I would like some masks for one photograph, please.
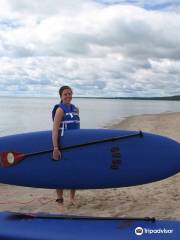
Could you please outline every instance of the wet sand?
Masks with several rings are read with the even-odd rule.
[[[55,202],[56,197],[55,190],[47,189],[41,189],[13,186],[1,184],[0,187],[0,211],[37,212],[47,212],[56,213],[85,215],[96,216],[130,217],[155,217],[158,219],[176,219],[180,220],[180,173],[165,180],[139,186],[113,189],[91,190],[78,190],[76,196],[76,205],[72,207],[69,203],[69,191],[65,191],[64,197],[65,201],[64,205],[60,205]],[[112,126],[107,126],[109,128],[136,130],[140,130],[155,133],[169,137],[180,142],[180,113],[163,113],[165,114],[132,116],[127,118],[123,121]]]

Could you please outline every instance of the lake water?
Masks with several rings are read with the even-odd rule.
[[[81,128],[100,128],[108,124],[114,123],[120,121],[129,116],[135,115],[146,114],[162,113],[167,112],[176,112],[180,111],[180,102],[176,101],[168,101],[136,100],[103,99],[92,99],[74,98],[72,103],[79,107],[80,111],[81,123]],[[0,136],[18,133],[51,129],[52,127],[52,123],[51,112],[54,104],[58,103],[59,99],[57,98],[29,98],[7,97],[0,97]]]

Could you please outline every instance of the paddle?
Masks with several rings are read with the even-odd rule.
[[[39,219],[61,219],[78,220],[119,220],[136,221],[154,221],[157,220],[153,217],[117,217],[102,217],[84,216],[66,215],[57,215],[41,213],[20,213],[16,212],[12,213],[10,211],[11,215],[9,217],[12,219],[32,219],[30,218]]]
[[[18,163],[20,161],[21,161],[26,158],[29,157],[37,155],[45,154],[53,151],[53,149],[49,149],[51,150],[46,150],[30,153],[22,153],[13,151],[3,152],[0,153],[0,165],[4,167],[8,167]],[[59,148],[61,149],[61,151],[77,148],[83,147],[91,145],[103,143],[108,142],[112,142],[118,140],[129,138],[133,137],[138,136],[142,137],[143,135],[142,131],[140,131],[137,133],[120,136],[116,136],[108,138],[100,139],[101,140],[96,140],[89,142],[79,144],[71,145]]]

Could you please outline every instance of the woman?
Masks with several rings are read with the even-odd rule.
[[[59,93],[61,101],[60,104],[55,105],[53,111],[52,110],[53,126],[52,134],[53,148],[53,159],[58,161],[61,157],[61,151],[58,140],[59,138],[59,133],[60,131],[62,137],[64,135],[66,130],[80,129],[80,126],[79,109],[72,104],[71,105],[72,97],[72,93],[73,95],[72,89],[68,86],[63,86],[59,89]],[[62,204],[64,202],[63,195],[63,189],[57,189],[57,202]],[[75,190],[73,189],[71,190],[70,191],[70,203],[73,204],[75,203]],[[61,129],[61,131],[58,130]]]

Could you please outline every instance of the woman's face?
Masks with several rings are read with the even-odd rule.
[[[62,92],[61,99],[62,100],[64,104],[70,104],[72,99],[72,90],[70,89],[66,89]]]

